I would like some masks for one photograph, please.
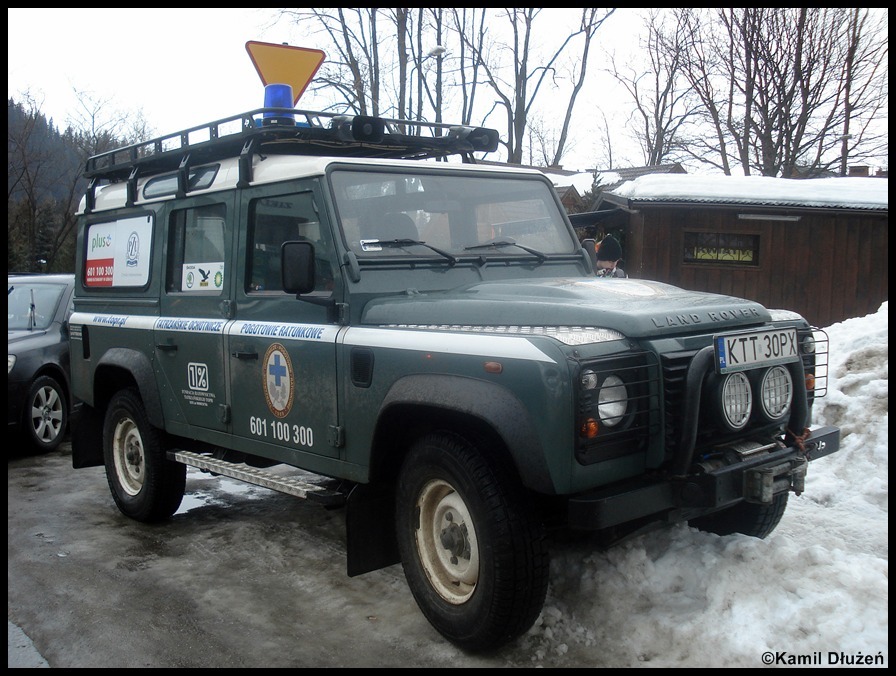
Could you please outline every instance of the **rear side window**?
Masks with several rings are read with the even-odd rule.
[[[178,174],[169,174],[149,180],[142,191],[146,199],[164,196],[176,195],[178,186]],[[220,165],[210,165],[191,170],[187,181],[186,192],[205,189],[211,187]]]
[[[211,205],[174,211],[171,216],[171,223],[169,228],[168,263],[166,274],[166,288],[168,292],[192,292],[206,294],[221,294],[225,280],[225,221],[226,209],[223,204]]]

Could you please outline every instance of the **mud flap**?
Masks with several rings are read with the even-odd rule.
[[[74,469],[100,466],[104,465],[103,448],[103,416],[94,408],[82,403],[70,419],[70,436],[72,447],[72,465]]]
[[[400,563],[400,559],[395,530],[394,492],[391,486],[372,486],[368,484],[357,484],[348,496],[346,521],[347,557],[347,575],[352,577]]]

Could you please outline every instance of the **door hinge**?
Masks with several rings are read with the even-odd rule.
[[[226,424],[231,421],[231,406],[227,404],[220,404],[219,407],[219,417],[221,422]]]
[[[344,443],[344,427],[336,425],[330,425],[328,428],[328,443],[335,448],[341,448]]]

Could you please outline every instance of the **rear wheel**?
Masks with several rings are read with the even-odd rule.
[[[111,401],[105,417],[103,440],[104,459],[107,478],[114,499],[121,512],[138,521],[149,522],[165,519],[177,511],[185,492],[186,466],[167,459],[162,432],[151,425],[144,411],[142,400],[134,388],[118,391]]]
[[[65,391],[58,381],[51,377],[45,375],[36,379],[30,387],[25,404],[22,424],[31,445],[38,451],[47,452],[55,450],[63,441],[68,419],[68,406]]]
[[[542,609],[548,584],[549,558],[543,528],[532,512],[517,478],[481,444],[447,431],[426,436],[414,445],[402,468],[397,491],[397,536],[404,573],[418,606],[436,630],[458,646],[471,651],[491,650],[523,634],[532,626]]]
[[[787,505],[789,492],[776,494],[770,504],[761,504],[742,502],[731,507],[690,521],[689,525],[704,531],[722,535],[727,535],[738,533],[759,538],[765,538],[776,528],[784,513]]]

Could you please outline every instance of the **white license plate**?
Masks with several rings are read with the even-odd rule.
[[[716,367],[718,373],[725,373],[796,361],[799,357],[796,328],[785,328],[767,331],[736,333],[714,336]]]

